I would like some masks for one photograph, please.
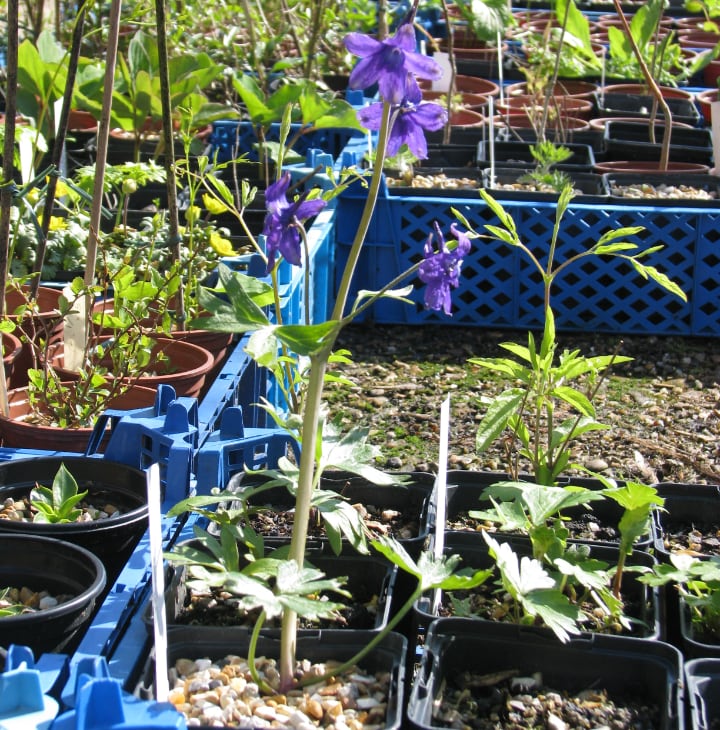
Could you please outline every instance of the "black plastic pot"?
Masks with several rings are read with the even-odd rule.
[[[339,555],[315,554],[311,552],[305,555],[309,563],[323,572],[327,578],[347,577],[344,586],[351,594],[351,601],[358,606],[357,611],[348,618],[348,627],[332,625],[328,628],[346,628],[356,630],[378,630],[387,625],[390,615],[393,591],[397,570],[386,562],[376,557],[356,554]],[[191,590],[187,583],[188,574],[185,566],[170,567],[168,585],[165,594],[165,606],[168,626],[193,625],[203,625],[202,620],[187,611],[191,596]],[[152,631],[152,609],[148,604],[143,617],[148,629]],[[328,592],[328,598],[343,604],[346,600],[341,596]],[[188,541],[195,547],[202,549],[202,543],[198,538]],[[243,617],[238,615],[234,625],[243,625]],[[359,607],[365,604],[372,604],[373,610]],[[212,610],[205,615],[212,617]],[[252,624],[248,622],[247,627],[252,628]],[[222,625],[233,625],[227,622]]]
[[[630,616],[638,621],[634,630],[633,637],[645,639],[662,639],[664,630],[662,590],[644,585],[635,579],[635,573],[628,571],[623,577],[622,595],[624,599],[637,609],[637,614]],[[481,536],[461,534],[447,536],[444,549],[445,555],[458,555],[462,558],[461,567],[481,570],[490,568],[494,565],[494,561],[489,554],[487,545]],[[415,604],[414,611],[419,631],[424,632],[435,618],[439,617],[433,606],[433,595],[425,594]],[[600,545],[588,545],[589,557],[615,565],[618,559],[618,548]],[[529,541],[515,537],[506,537],[501,541],[508,542],[519,557],[531,557],[532,553]],[[647,553],[634,552],[628,559],[628,566],[639,566],[649,569],[655,562],[654,558]],[[468,620],[494,624],[496,621],[479,616]],[[537,632],[555,636],[550,629],[538,627]],[[498,579],[499,574],[488,578],[487,585]],[[586,637],[595,636],[595,633],[583,632]]]
[[[560,693],[578,693],[591,690],[598,696],[604,691],[617,700],[631,698],[645,705],[652,703],[657,706],[659,718],[656,725],[646,716],[647,726],[660,730],[679,730],[684,727],[682,709],[682,660],[679,651],[668,644],[614,636],[594,636],[592,640],[578,639],[564,644],[530,629],[504,624],[492,624],[461,619],[439,619],[432,624],[427,635],[421,664],[412,684],[407,711],[409,727],[425,729],[447,726],[435,719],[440,711],[441,696],[450,692],[449,684],[473,671],[487,678],[485,686],[466,686],[467,705],[475,704],[477,714],[481,715],[483,706],[492,707],[498,703],[493,697],[501,680],[500,673],[506,673],[528,683],[539,673],[542,684]],[[464,718],[462,726],[472,726],[472,719]],[[497,727],[504,726],[502,716]]]
[[[653,97],[649,95],[640,95],[620,93],[606,93],[596,92],[595,97],[598,111],[597,116],[602,118],[609,117],[636,117],[649,120],[653,105]],[[687,124],[691,126],[696,126],[700,119],[700,113],[691,99],[669,97],[665,99],[671,112],[673,121]],[[662,119],[662,111],[658,110],[657,118]]]
[[[75,545],[48,537],[13,534],[0,534],[0,554],[4,557],[0,566],[0,587],[27,587],[35,591],[47,590],[51,595],[70,594],[75,597],[54,607],[33,613],[0,617],[0,646],[7,648],[11,643],[29,646],[37,658],[44,653],[64,651],[70,649],[91,620],[96,603],[106,584],[106,572],[100,560],[89,551]]]
[[[176,660],[204,658],[221,661],[226,655],[247,656],[249,632],[241,629],[200,627],[181,627],[168,632],[168,665],[172,668]],[[391,632],[358,664],[366,672],[384,671],[390,674],[390,692],[383,729],[390,730],[401,727],[404,702],[404,672],[407,641],[402,635]],[[345,661],[351,658],[375,637],[374,632],[354,631],[323,630],[319,631],[302,631],[298,633],[296,656],[300,659],[318,662],[333,660]],[[262,634],[258,642],[257,655],[277,659],[279,655],[279,633]],[[154,696],[152,689],[154,682],[154,661],[152,655],[145,666],[136,694],[142,697]],[[248,725],[233,725],[233,727],[252,727]]]
[[[526,167],[534,165],[535,161],[531,153],[532,143],[525,141],[498,141],[493,144],[493,153],[497,164],[502,167]],[[590,172],[595,163],[595,157],[591,144],[568,143],[562,145],[570,150],[572,154],[567,161],[552,167],[556,169],[578,172]],[[478,144],[477,157],[478,163],[488,164],[490,160],[490,142],[483,141]]]
[[[525,168],[517,167],[511,168],[497,167],[493,170],[487,168],[483,170],[484,186],[497,198],[503,200],[521,200],[556,201],[559,197],[559,191],[538,191],[521,187],[499,187],[507,185],[512,186],[525,174],[531,172],[533,168]],[[601,175],[589,172],[569,173],[573,188],[579,193],[578,200],[582,202],[606,202],[609,194],[604,180]]]
[[[394,535],[411,555],[417,556],[425,543],[429,529],[428,525],[432,522],[430,513],[431,495],[435,480],[434,475],[422,472],[397,473],[398,483],[384,486],[372,484],[365,479],[345,472],[326,472],[321,481],[321,488],[337,492],[351,504],[371,505],[380,510],[393,510],[402,513],[408,526],[408,535]],[[251,501],[251,506],[283,511],[291,509],[294,504],[291,494],[283,487],[267,489]],[[240,471],[228,481],[227,489],[239,490],[259,483]],[[266,547],[273,549],[289,543],[290,535],[263,534]],[[308,538],[308,549],[330,551],[330,545],[326,537],[313,535]],[[342,548],[353,552],[352,548]]]
[[[690,616],[690,609],[683,599],[673,590],[678,606],[680,622],[680,634],[681,640],[680,647],[685,660],[700,658],[713,658],[720,659],[720,641],[713,642],[696,632]]]
[[[60,466],[64,464],[77,481],[80,490],[89,492],[88,499],[95,503],[101,500],[121,508],[122,514],[102,520],[61,524],[0,520],[0,533],[51,537],[69,542],[87,549],[100,558],[106,568],[109,586],[122,569],[147,526],[146,476],[144,471],[126,465],[97,458],[72,456],[60,457],[53,456],[10,461],[0,464],[0,501],[10,497],[20,499],[27,496],[36,483],[50,487]]]
[[[510,480],[510,475],[502,473],[451,470],[448,474],[446,514],[448,525],[444,533],[448,536],[464,535],[482,545],[482,538],[478,531],[482,528],[480,521],[474,524],[468,521],[467,530],[459,529],[457,525],[468,511],[489,509],[493,506],[489,499],[483,497],[484,490],[491,485]],[[595,544],[618,547],[619,543],[619,533],[618,526],[624,510],[613,499],[607,498],[602,500],[593,501],[587,506],[580,505],[563,510],[563,516],[568,519],[568,526],[571,531],[570,542]],[[586,524],[593,521],[597,521],[597,531],[592,539],[573,537],[573,520]],[[603,490],[604,486],[598,479],[582,478],[562,478],[560,485],[568,484],[592,490]],[[635,544],[635,550],[648,550],[653,544],[654,535],[651,522],[646,533]],[[520,533],[499,533],[495,537],[511,534],[520,538]],[[530,475],[522,475],[521,480],[532,481]]]
[[[684,669],[686,682],[686,699],[690,716],[692,730],[711,730],[716,727],[720,716],[720,659],[694,659],[685,663]]]
[[[664,129],[664,124],[655,124],[655,142],[650,142],[649,131],[649,124],[644,122],[628,122],[609,120],[605,126],[606,160],[622,160],[653,161],[659,160]],[[672,131],[669,160],[712,165],[712,142],[710,130],[706,129],[675,127]]]
[[[720,198],[720,180],[714,175],[689,173],[680,175],[673,173],[666,174],[660,173],[606,173],[605,177],[613,204],[623,204],[632,206],[645,205],[659,206],[717,208]],[[641,190],[647,186],[652,186],[657,189],[664,187],[677,189],[681,186],[685,188],[695,188],[709,197],[681,197],[679,193],[674,195],[670,192],[659,192],[657,196],[647,197],[630,194],[622,194],[617,188],[627,186]]]
[[[665,500],[663,510],[654,513],[655,545],[655,552],[659,560],[668,562],[674,548],[671,544],[671,536],[679,532],[688,534],[693,530],[697,533],[708,533],[713,535],[703,542],[698,535],[698,542],[680,546],[676,549],[690,549],[699,556],[720,555],[720,540],[717,536],[720,529],[720,486],[663,482],[657,485],[658,493]]]
[[[481,172],[478,168],[459,167],[413,167],[412,174],[406,177],[398,171],[386,170],[386,177],[387,187],[390,194],[409,196],[424,196],[456,198],[460,197],[478,199],[478,189],[483,186],[483,177]],[[427,180],[434,177],[443,181],[427,187]],[[414,178],[418,178],[421,184],[414,183]]]

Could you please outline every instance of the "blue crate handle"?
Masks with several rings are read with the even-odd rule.
[[[36,666],[32,650],[25,646],[10,645],[7,652],[6,669],[0,676],[0,726],[5,730],[38,730],[47,728],[58,713],[59,707],[57,700],[49,696],[47,692],[67,665],[67,658],[63,655],[55,655],[55,661],[50,663],[52,671],[42,671],[40,665]]]
[[[89,439],[84,455],[89,456],[97,454],[101,443],[105,435],[108,424],[113,424],[129,414],[142,414],[150,417],[159,416],[167,412],[170,403],[177,398],[173,387],[162,383],[158,388],[154,405],[148,408],[129,411],[113,409],[106,410],[97,420]]]

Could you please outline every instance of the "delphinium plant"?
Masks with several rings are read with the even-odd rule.
[[[270,284],[221,267],[220,291],[201,290],[200,300],[210,315],[194,321],[198,327],[251,334],[247,350],[260,364],[272,364],[280,353],[291,353],[295,368],[290,380],[302,393],[295,410],[282,412],[264,404],[277,424],[296,439],[300,447],[299,463],[283,458],[276,469],[263,472],[273,483],[287,486],[295,496],[293,530],[288,556],[275,573],[275,593],[284,586],[292,592],[290,576],[302,577],[308,526],[324,469],[342,468],[386,485],[391,479],[367,463],[375,453],[365,442],[366,431],[359,429],[345,435],[339,434],[323,403],[323,391],[337,340],[343,328],[380,297],[406,298],[410,288],[396,288],[415,272],[426,285],[425,306],[451,313],[451,289],[458,285],[462,260],[471,243],[459,226],[451,226],[453,241],[446,242],[439,226],[428,232],[423,260],[375,292],[362,292],[349,304],[350,286],[377,200],[385,155],[395,155],[404,144],[419,158],[427,157],[424,131],[441,129],[447,116],[440,105],[424,102],[416,78],[438,79],[442,71],[434,60],[416,52],[413,25],[417,2],[393,36],[380,40],[358,33],[349,33],[344,41],[348,50],[360,58],[350,77],[349,87],[361,90],[378,84],[380,100],[358,111],[358,119],[366,129],[378,132],[374,166],[368,184],[366,203],[343,274],[332,313],[326,321],[301,324],[282,324],[276,273],[281,260],[295,266],[308,266],[308,242],[302,222],[318,214],[327,204],[318,193],[293,194],[290,175],[279,170],[279,177],[266,189],[265,258]],[[426,553],[415,563],[391,537],[372,542],[377,549],[418,578],[418,590],[400,612],[407,612],[417,594],[434,587],[452,588],[481,578],[453,576],[457,559],[435,559]],[[258,601],[271,613],[282,613],[280,672],[280,690],[286,690],[294,685],[297,604],[290,601]],[[354,545],[365,530],[352,528]],[[399,622],[400,613],[389,622],[389,631]],[[263,307],[275,305],[273,316]],[[366,651],[381,640],[375,637]],[[290,121],[287,113],[284,122],[286,131]]]

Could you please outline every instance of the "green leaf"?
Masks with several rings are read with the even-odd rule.
[[[682,301],[687,302],[687,296],[683,290],[665,274],[661,272],[654,267],[649,265],[643,264],[632,258],[630,260],[635,270],[645,279],[650,278],[667,291],[679,297]]]
[[[567,596],[557,589],[541,589],[524,594],[522,601],[523,606],[528,613],[539,616],[548,628],[552,630],[561,642],[565,643],[570,640],[571,636],[581,633],[577,623],[581,617],[580,609],[575,605],[571,604]]]
[[[491,403],[482,420],[476,434],[476,449],[479,454],[487,450],[500,435],[507,425],[510,418],[518,409],[525,396],[524,390],[512,389],[501,394]]]
[[[615,243],[610,243],[606,245],[597,245],[592,248],[592,253],[596,255],[610,255],[631,250],[635,250],[639,247],[635,244],[624,242],[617,242]]]
[[[311,356],[316,354],[327,346],[334,338],[339,331],[340,323],[335,320],[328,320],[319,324],[301,325],[283,325],[275,328],[275,336],[298,355]]]
[[[585,394],[571,387],[561,385],[554,388],[550,391],[550,395],[563,401],[578,411],[584,416],[588,418],[594,418],[595,414],[595,409],[592,403]]]

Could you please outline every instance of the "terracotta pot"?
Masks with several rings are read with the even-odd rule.
[[[139,385],[155,389],[162,383],[172,385],[178,396],[198,397],[202,390],[207,375],[212,368],[214,359],[212,353],[197,345],[165,337],[157,337],[153,349],[153,360],[162,354],[168,357],[167,362],[158,362],[160,369],[153,374],[133,378]],[[63,346],[59,344],[52,349],[51,362],[55,370],[61,378],[70,381],[77,379],[77,373],[64,368]]]
[[[7,416],[0,414],[0,441],[3,447],[30,448],[53,451],[84,453],[94,428],[62,428],[37,424],[26,420],[33,412],[29,403],[27,387],[13,389],[8,392],[9,412]],[[135,386],[108,403],[108,408],[127,410],[150,407],[155,403],[156,391],[150,388]],[[104,451],[104,444],[101,444],[100,451]]]
[[[458,92],[469,92],[494,97],[499,95],[499,86],[492,81],[482,78],[458,74],[455,79],[455,85]]]
[[[480,127],[484,125],[485,117],[479,112],[468,109],[453,111],[450,116],[450,121],[451,127]]]
[[[627,172],[655,173],[660,171],[659,162],[635,160],[617,160],[597,163],[594,167],[595,171],[600,173]],[[698,163],[672,162],[668,163],[666,172],[671,173],[685,174],[690,173],[705,173],[709,172],[709,167]]]
[[[569,97],[592,98],[592,96],[597,90],[597,84],[587,81],[576,79],[559,79],[554,85],[552,95],[560,98]],[[526,82],[518,82],[507,86],[505,90],[507,96],[528,95],[528,88]]]
[[[94,116],[89,112],[83,110],[71,109],[69,113],[68,122],[68,131],[74,132],[75,131],[96,132],[97,130],[98,123]]]
[[[589,120],[593,109],[593,102],[589,99],[577,97],[551,97],[549,108],[551,115]],[[507,96],[502,103],[498,102],[496,106],[497,111],[502,114],[527,113],[527,110],[532,110],[534,116],[542,115],[543,99],[529,95]]]
[[[2,332],[3,362],[5,371],[6,387],[9,389],[13,387],[12,381],[15,363],[20,356],[22,351],[22,342],[16,336],[11,333]]]
[[[481,94],[467,92],[459,94],[462,97],[461,102],[464,108],[474,111],[481,111],[486,108],[488,101],[488,96]],[[446,105],[447,96],[444,92],[434,91],[423,91],[423,100],[426,101],[441,104],[442,106]]]
[[[58,303],[62,292],[58,289],[40,286],[38,289],[35,307],[38,310],[34,313],[27,311],[18,315],[13,313],[25,304],[25,297],[28,293],[28,287],[22,287],[22,293],[16,289],[6,291],[5,300],[5,310],[9,319],[15,323],[17,327],[15,333],[23,342],[22,350],[15,362],[13,374],[13,387],[20,387],[27,384],[27,370],[33,366],[33,352],[31,342],[39,343],[40,338],[52,343],[62,339],[64,322],[59,312]]]
[[[681,32],[677,38],[683,48],[702,49],[714,48],[720,41],[720,34],[698,29]]]
[[[606,124],[609,122],[633,122],[631,123],[647,121],[637,117],[598,117],[589,121],[590,128],[599,131],[604,132]],[[689,124],[681,122],[673,121],[671,126],[674,128],[693,128]]]
[[[647,85],[639,83],[619,83],[605,85],[603,89],[605,93],[648,95],[650,92]],[[659,86],[660,90],[664,98],[676,98],[693,100],[693,93],[689,91],[675,87],[663,86]]]
[[[493,119],[494,127],[501,128],[535,129],[535,116],[520,112],[501,115],[496,115]],[[554,130],[560,133],[586,131],[590,128],[587,120],[572,117],[564,117],[554,120],[548,119],[547,130]]]
[[[213,357],[212,371],[206,376],[206,386],[209,387],[221,368],[223,363],[234,340],[234,335],[223,332],[199,329],[192,329],[182,331],[174,330],[169,333],[163,333],[162,336],[192,344],[201,347],[211,353]],[[96,302],[93,308],[94,314],[100,314],[104,312],[113,313],[113,299],[106,299]],[[149,318],[140,322],[141,326],[146,327],[151,331],[158,322]],[[112,335],[111,331],[99,325],[93,330],[99,335]]]
[[[720,100],[718,88],[712,88],[710,89],[706,89],[696,94],[695,100],[700,109],[700,110],[707,125],[712,124],[712,102]]]

